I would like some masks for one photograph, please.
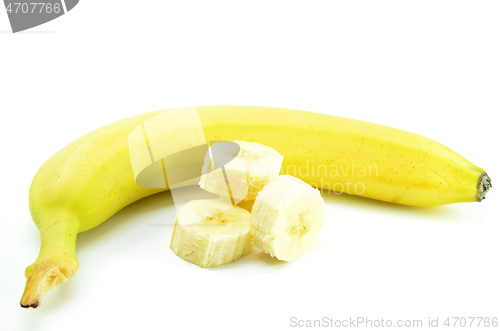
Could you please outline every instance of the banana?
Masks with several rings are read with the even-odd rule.
[[[170,247],[175,254],[184,260],[204,268],[219,266],[236,261],[241,257],[250,253],[252,249],[252,238],[250,234],[250,213],[242,208],[214,200],[193,200],[186,204],[177,212],[172,234]]]
[[[231,150],[231,148],[226,148],[223,143],[216,143],[211,146],[207,154],[202,170],[202,174],[199,184],[201,188],[209,192],[222,196],[228,196],[232,198],[236,204],[243,200],[248,201],[255,200],[257,195],[266,184],[277,177],[280,172],[283,160],[283,156],[273,149],[258,143],[242,141],[233,141],[239,146],[239,150]],[[228,164],[225,163],[229,156],[233,159]],[[218,144],[223,146],[217,149]]]
[[[198,117],[191,120],[199,122],[203,129],[202,137],[206,142],[244,140],[269,146],[285,157],[282,169],[283,174],[290,174],[317,188],[361,196],[404,205],[430,206],[461,202],[481,201],[492,183],[484,171],[444,145],[419,135],[376,124],[316,113],[276,108],[241,106],[206,106],[196,108]],[[138,185],[132,167],[129,146],[129,134],[139,126],[148,134],[147,147],[151,148],[151,141],[183,141],[192,135],[192,128],[184,123],[170,123],[172,128],[154,130],[142,124],[168,112],[164,110],[131,117],[106,126],[82,136],[50,157],[37,172],[30,187],[29,202],[31,215],[41,234],[41,250],[35,262],[26,269],[27,282],[21,301],[22,307],[37,307],[46,292],[71,278],[80,266],[75,256],[75,246],[77,234],[97,226],[126,206],[142,198],[168,189],[169,185],[161,187],[146,187]]]
[[[259,194],[255,202],[251,216],[251,228],[250,232],[256,246],[273,257],[286,261],[292,261],[302,256],[307,252],[318,237],[324,222],[324,203],[319,191],[297,178],[287,175],[283,175],[267,184]]]

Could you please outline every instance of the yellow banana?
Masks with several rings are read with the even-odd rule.
[[[197,108],[206,141],[230,141],[239,140],[255,142],[272,147],[285,157],[281,173],[293,175],[316,187],[405,205],[428,206],[470,201],[481,201],[492,183],[484,171],[444,145],[419,135],[376,124],[316,113],[276,108],[237,106],[206,106]],[[24,307],[37,307],[46,292],[71,278],[79,266],[75,253],[76,234],[97,226],[121,209],[137,200],[164,190],[156,188],[143,188],[136,183],[130,160],[128,137],[133,128],[166,111],[157,111],[125,119],[96,130],[76,140],[55,154],[41,166],[32,183],[29,198],[31,215],[41,234],[41,248],[37,260],[26,269],[27,284],[20,304]],[[178,127],[175,135],[189,134],[189,128]]]

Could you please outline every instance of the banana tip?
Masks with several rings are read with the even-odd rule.
[[[36,301],[33,303],[32,303],[25,305],[21,303],[21,307],[24,308],[36,308],[40,305],[39,304],[38,300]]]
[[[485,199],[486,194],[492,186],[491,179],[487,174],[488,173],[483,172],[480,177],[478,185],[479,194],[477,196],[477,201],[480,202]]]

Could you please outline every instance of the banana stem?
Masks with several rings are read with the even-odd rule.
[[[41,229],[41,249],[38,257],[36,261],[26,269],[26,286],[20,303],[23,308],[37,308],[40,304],[43,297],[48,291],[69,280],[77,271],[79,264],[75,256],[75,246],[79,223],[67,218],[62,221],[57,221],[49,225],[45,229]]]
[[[28,277],[23,295],[20,303],[23,308],[37,308],[40,304],[43,297],[48,291],[56,287],[60,284],[67,282],[74,274],[78,267],[78,262],[75,258],[72,262],[69,258],[66,262],[59,257],[55,257],[39,263],[34,264]]]

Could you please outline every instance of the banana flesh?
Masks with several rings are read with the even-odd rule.
[[[216,143],[210,147],[207,157],[203,166],[202,173],[199,184],[202,189],[215,194],[226,197],[230,197],[237,203],[243,200],[248,201],[256,199],[257,195],[264,186],[279,175],[283,160],[283,156],[273,149],[258,143],[242,141],[237,141],[233,141],[240,147],[236,154],[230,155],[230,151],[219,157],[218,158],[215,151],[218,144]],[[228,163],[223,163],[227,156],[234,158]]]
[[[313,188],[299,179],[288,175],[283,175],[267,184],[259,194],[253,207],[251,217],[251,234],[257,247],[279,260],[292,261],[302,256],[307,252],[318,237],[324,222],[324,202],[318,190]]]
[[[184,260],[204,268],[220,266],[235,261],[252,251],[252,238],[250,234],[250,213],[242,208],[214,200],[193,200],[184,205],[176,214],[170,247],[174,253]]]
[[[232,202],[237,201],[232,194],[221,195],[221,201],[205,200],[197,200],[189,202],[177,213],[173,232],[171,248],[181,258],[202,267],[213,267],[236,261],[244,254],[247,241],[241,242],[242,226],[251,249],[251,236],[255,236],[257,246],[272,256],[282,260],[291,261],[305,254],[317,238],[324,221],[323,210],[323,201],[318,191],[302,181],[292,176],[278,176],[283,157],[273,150],[260,144],[237,141],[240,149],[231,151],[232,145],[223,146],[217,151],[208,152],[203,169],[200,185],[203,189],[211,188],[212,193],[225,194],[227,185],[231,187],[241,201],[232,208]],[[246,190],[237,191],[233,189],[243,187],[248,181],[254,188],[251,195]],[[217,170],[226,170],[217,176],[213,175],[214,163]],[[239,157],[244,161],[235,166],[234,162]],[[248,215],[251,215],[252,223],[251,232]],[[228,208],[234,218],[228,219]],[[221,157],[215,157],[214,154],[223,152]],[[228,155],[232,160],[226,164]],[[252,212],[252,207],[256,202],[256,208]],[[229,226],[237,224],[236,229]]]

